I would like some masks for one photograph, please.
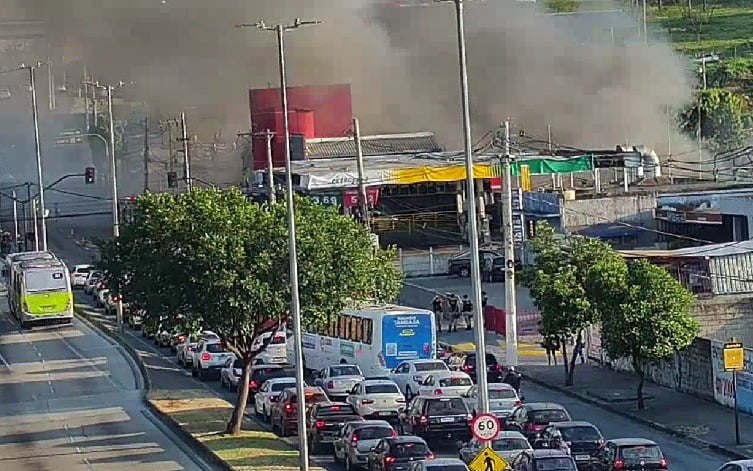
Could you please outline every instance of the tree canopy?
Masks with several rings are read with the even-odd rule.
[[[287,211],[285,204],[261,205],[251,203],[237,190],[226,191],[198,189],[184,195],[147,194],[138,198],[134,205],[132,222],[122,227],[120,237],[103,245],[101,264],[108,272],[115,290],[120,291],[128,302],[145,311],[145,322],[160,322],[192,329],[201,327],[215,331],[246,365],[244,374],[248,376],[250,362],[258,352],[251,350],[251,344],[266,326],[279,326],[289,318],[290,288]],[[349,218],[341,216],[335,209],[318,205],[305,198],[296,198],[297,238],[301,316],[304,326],[322,326],[351,303],[368,300],[389,301],[397,297],[403,275],[394,263],[394,253],[375,246],[366,228]],[[227,430],[236,434],[239,430],[248,390],[248,378],[244,376],[235,412]]]

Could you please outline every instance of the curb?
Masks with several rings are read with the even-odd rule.
[[[172,418],[162,412],[146,397],[151,389],[151,381],[149,373],[138,352],[126,342],[112,332],[109,328],[98,321],[92,318],[82,308],[74,307],[74,311],[77,316],[109,338],[115,341],[120,346],[125,349],[135,362],[143,376],[144,384],[144,388],[143,403],[154,416],[188,447],[194,452],[198,454],[203,461],[225,471],[233,471],[233,467],[214,453],[203,443],[198,440],[182,428],[179,423]]]
[[[558,386],[538,379],[531,376],[522,371],[524,379],[550,390],[558,392],[615,414],[632,421],[646,426],[674,437],[680,438],[689,443],[696,446],[703,447],[736,460],[750,459],[751,457],[738,452],[728,447],[718,445],[673,429],[665,425],[632,414],[611,406],[603,402],[594,399],[586,395],[578,393],[562,386]]]

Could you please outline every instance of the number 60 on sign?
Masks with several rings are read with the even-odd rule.
[[[471,424],[471,430],[475,438],[480,441],[491,441],[495,439],[499,433],[501,429],[500,423],[496,416],[489,414],[478,414],[473,420]]]

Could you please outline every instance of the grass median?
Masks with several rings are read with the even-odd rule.
[[[157,410],[173,419],[186,431],[235,469],[240,471],[261,470],[298,470],[298,451],[293,449],[271,432],[264,430],[252,420],[245,419],[242,433],[236,437],[222,433],[232,412],[232,404],[214,395],[210,391],[202,389],[190,390],[154,390],[149,393],[148,399]]]

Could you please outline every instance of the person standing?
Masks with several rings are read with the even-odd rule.
[[[460,317],[459,302],[457,295],[448,292],[448,300],[450,315],[450,324],[447,332],[457,332],[457,327],[458,321]]]
[[[463,295],[462,304],[462,312],[465,319],[466,326],[466,330],[471,330],[472,328],[473,305],[470,299],[467,294]]]
[[[435,315],[435,319],[437,327],[437,332],[441,334],[442,328],[442,297],[437,293],[432,300],[432,310]]]

